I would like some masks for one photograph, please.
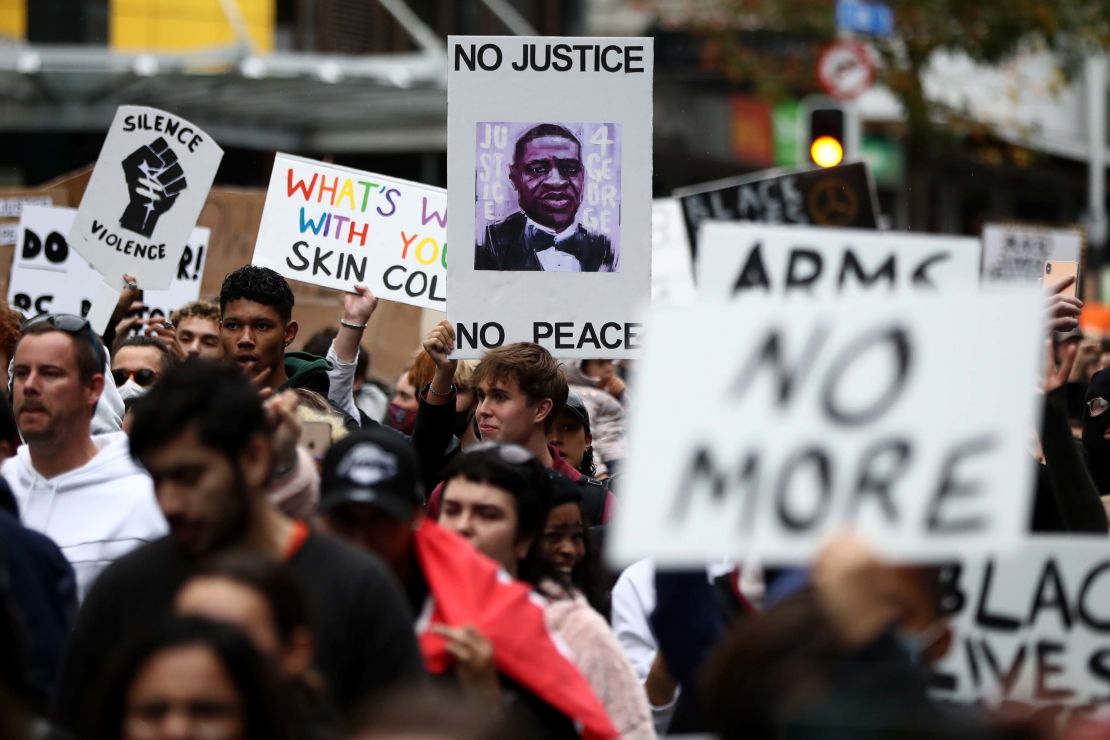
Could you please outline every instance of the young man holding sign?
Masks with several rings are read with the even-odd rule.
[[[480,361],[472,376],[477,398],[476,421],[482,440],[519,445],[529,450],[546,468],[583,486],[583,511],[593,512],[587,527],[604,523],[609,519],[615,500],[610,491],[599,482],[576,471],[547,440],[559,412],[567,402],[568,386],[560,366],[547,350],[536,344],[520,342],[491,350]],[[448,321],[442,321],[428,334],[423,347],[437,364],[433,381],[420,392],[421,407],[448,406],[453,410],[455,390],[453,379],[457,362],[447,358],[454,347],[454,331]],[[438,515],[443,486],[439,485],[430,495],[427,514],[434,518]]]

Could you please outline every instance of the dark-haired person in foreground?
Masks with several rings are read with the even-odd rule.
[[[26,527],[41,532],[56,542],[75,569],[80,597],[84,596],[102,569],[134,548],[164,536],[167,525],[156,503],[150,478],[131,460],[125,433],[90,435],[90,422],[105,385],[103,346],[85,320],[73,315],[46,315],[28,322],[16,350],[12,367],[14,414],[25,443],[0,469],[18,503],[20,516]]]
[[[161,620],[144,628],[139,639],[105,668],[104,680],[91,687],[99,699],[91,704],[80,736],[85,740],[191,739],[232,740],[298,740],[306,736],[291,712],[274,670],[240,631],[226,625],[194,618]]]
[[[308,598],[317,640],[315,662],[338,709],[345,711],[374,691],[420,678],[422,670],[412,630],[413,619],[393,579],[378,558],[356,550],[283,515],[266,500],[264,492],[273,479],[286,475],[295,458],[299,427],[295,414],[296,394],[280,394],[262,403],[256,390],[240,372],[224,364],[194,359],[170,370],[136,405],[130,450],[153,477],[156,496],[170,526],[171,535],[138,550],[107,569],[81,609],[63,669],[57,708],[70,726],[98,666],[132,631],[170,611],[175,592],[194,572],[203,558],[239,547],[285,563]]]

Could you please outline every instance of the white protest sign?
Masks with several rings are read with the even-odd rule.
[[[652,252],[651,301],[653,305],[674,306],[688,305],[695,297],[692,257],[685,221],[679,202],[674,198],[660,198],[652,202]]]
[[[279,153],[275,159],[252,261],[292,279],[352,293],[355,285],[364,282],[378,298],[444,311],[446,302],[447,226],[447,191],[385,176]]]
[[[141,289],[167,289],[176,276],[181,257],[201,211],[224,152],[209,135],[191,123],[171,113],[147,107],[121,106],[113,120],[68,237],[71,244],[110,286],[121,285],[122,274],[134,275]]]
[[[104,283],[101,277],[70,245],[66,238],[78,211],[70,208],[27,206],[23,211],[9,282],[8,303],[28,317],[46,313],[70,313],[83,316],[88,314],[98,287]],[[204,260],[210,233],[207,228],[195,228],[190,235],[170,287],[161,291],[144,291],[144,304],[149,315],[166,315],[199,296]]]
[[[985,224],[982,234],[983,255],[982,260],[982,282],[987,283],[1034,283],[1042,277],[1045,262],[1051,260],[1081,262],[1085,237],[1080,227],[1054,228],[1016,223]]]
[[[1016,541],[1027,527],[1033,467],[1027,444],[1035,418],[1033,391],[1043,340],[1044,320],[1039,292],[1027,289],[994,295],[951,293],[942,296],[872,294],[789,302],[753,296],[740,302],[699,304],[688,309],[652,312],[651,333],[638,374],[625,488],[636,500],[615,519],[611,557],[621,563],[649,556],[664,564],[696,565],[715,558],[755,554],[771,562],[806,562],[834,532],[851,529],[870,537],[886,555],[906,560],[1003,547]],[[696,361],[696,392],[675,395],[691,383],[691,361]]]
[[[817,297],[866,292],[907,294],[911,292],[960,289],[973,290],[978,286],[980,250],[977,239],[858,229],[770,225],[757,223],[709,221],[701,226],[697,267],[698,293],[708,298],[737,298],[748,295],[800,295]]]
[[[449,241],[455,246],[450,265],[452,296],[448,312],[457,334],[456,358],[476,358],[489,348],[516,341],[533,341],[566,358],[617,358],[637,356],[640,342],[638,312],[650,301],[653,44],[648,38],[453,37],[449,38],[448,107]]]
[[[953,640],[947,655],[934,668],[934,694],[940,698],[995,707],[1004,702],[1019,702],[1038,709],[1052,707],[1060,710],[1059,720],[1079,712],[1110,720],[1110,547],[1105,536],[1071,536],[1035,537],[1007,556],[982,559],[964,558],[944,584],[944,606],[954,612],[952,619]]]

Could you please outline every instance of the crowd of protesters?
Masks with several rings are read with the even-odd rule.
[[[604,360],[560,361],[539,345],[516,342],[490,351],[477,363],[450,359],[456,337],[448,321],[433,327],[389,394],[369,379],[363,337],[378,300],[363,286],[342,299],[338,323],[291,350],[298,337],[294,295],[284,278],[264,267],[246,266],[225,277],[217,302],[192,302],[168,318],[138,319],[141,294],[127,287],[105,337],[80,316],[0,314],[0,370],[9,373],[0,415],[0,733],[1,738],[157,738],[642,738],[707,731],[726,738],[956,737],[1038,738],[1091,731],[1089,727],[1060,727],[1041,715],[956,709],[930,698],[928,667],[950,647],[940,589],[943,567],[888,567],[858,538],[837,539],[808,569],[775,569],[716,564],[694,571],[667,571],[645,560],[613,573],[600,557],[608,522],[638,500],[624,485],[626,418],[636,398],[629,365]],[[1049,295],[1043,426],[1031,464],[1039,471],[1031,531],[1108,533],[1103,497],[1110,489],[1110,352],[1078,331],[1079,300]]]

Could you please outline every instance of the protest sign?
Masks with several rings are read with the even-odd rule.
[[[650,556],[667,565],[701,565],[714,558],[756,555],[772,562],[805,563],[835,531],[854,530],[872,538],[882,553],[908,559],[977,552],[1015,542],[1028,525],[1033,461],[1027,449],[1035,406],[1032,389],[1043,344],[1044,321],[1040,292],[1028,289],[995,294],[949,293],[942,296],[871,294],[788,302],[754,296],[732,304],[709,302],[685,309],[652,312],[651,333],[638,374],[625,487],[636,500],[615,519],[611,557],[619,563]],[[697,376],[696,391],[675,402],[675,392],[690,385],[691,371]]]
[[[746,176],[707,183],[674,191],[682,206],[695,259],[698,253],[698,227],[706,220],[755,222],[857,228],[877,228],[879,211],[874,184],[866,163],[854,163],[827,168],[790,171],[769,170]]]
[[[457,332],[456,358],[479,357],[486,349],[517,341],[535,341],[561,357],[618,358],[638,354],[640,327],[636,314],[650,299],[653,45],[649,38],[450,37],[449,41],[448,108],[450,239],[455,248],[450,265],[452,296],[448,314]]]
[[[737,222],[705,222],[701,228],[697,286],[700,294],[708,298],[740,298],[747,295],[820,296],[867,292],[908,294],[912,292],[961,289],[974,291],[979,281],[980,245],[977,239],[870,230],[796,227]]]
[[[1055,708],[1061,720],[1080,712],[1110,720],[1110,553],[1105,536],[1035,537],[1010,554],[985,558],[963,558],[956,567],[945,570],[942,605],[952,612],[952,641],[948,653],[934,668],[934,693],[937,697],[963,703],[981,703],[993,708],[1004,702],[1018,702],[1038,709]]]
[[[9,284],[8,303],[28,317],[48,313],[70,313],[86,317],[103,278],[70,245],[66,237],[77,213],[75,209],[32,206],[23,209]],[[144,291],[145,315],[164,315],[199,297],[205,255],[210,234],[209,229],[197,228],[192,231],[179,261],[178,268],[168,288],[160,291]]]
[[[695,297],[692,258],[680,204],[672,197],[653,200],[652,213],[652,252],[651,305],[675,306],[686,305],[692,302]]]
[[[1082,265],[1085,239],[1083,230],[1078,227],[1064,228],[1015,223],[995,223],[985,225],[982,234],[982,282],[987,283],[1035,283],[1042,278],[1045,262],[1050,260],[1073,261]]]
[[[23,194],[6,193],[0,197],[0,245],[14,245],[18,239],[18,221],[25,206],[54,206],[54,197],[47,193],[28,191]]]
[[[133,275],[142,289],[159,290],[168,288],[177,275],[178,266],[224,153],[211,137],[195,125],[171,113],[148,107],[120,106],[111,125],[68,236],[70,245],[112,286],[119,286],[123,274]]]
[[[252,261],[281,273],[284,277],[350,293],[356,284],[365,283],[378,298],[444,311],[446,302],[447,226],[447,193],[441,189],[279,153],[273,168]]]

